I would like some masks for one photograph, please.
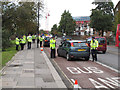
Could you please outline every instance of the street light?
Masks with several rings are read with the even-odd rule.
[[[40,7],[39,3],[40,4],[38,0],[38,25],[37,30],[39,35],[39,5]]]

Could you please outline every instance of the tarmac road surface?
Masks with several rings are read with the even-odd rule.
[[[81,59],[78,60],[77,58],[75,61],[75,59],[71,61],[67,61],[67,59],[63,57],[59,57],[58,58],[57,53],[56,54],[57,57],[54,59],[53,60],[56,65],[63,74],[68,80],[69,82],[74,83],[75,80],[77,80],[79,85],[79,88],[111,88],[116,89],[120,87],[120,81],[119,83],[120,78],[119,76],[120,74],[116,69],[115,71],[112,67],[112,69],[108,67],[105,67],[109,65],[103,66],[106,64],[101,64],[97,62],[92,62],[91,60],[87,61],[85,61]],[[105,59],[101,58],[103,61],[107,59],[107,58],[108,57],[111,58],[112,58],[115,60],[117,58],[113,58],[113,54],[108,55],[106,54],[103,55],[105,56],[103,57],[108,56],[105,58],[103,58]],[[45,52],[46,50],[49,58],[50,51],[49,47],[45,47]],[[60,43],[60,39],[58,39],[57,42],[57,47]],[[100,55],[98,58],[99,59]],[[118,61],[114,62],[115,63]]]

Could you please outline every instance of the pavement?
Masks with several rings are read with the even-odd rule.
[[[45,52],[40,50],[40,48],[36,48],[36,45],[34,44],[32,44],[32,49],[27,50],[26,46],[25,49],[22,51],[17,52],[17,54],[13,57],[11,61],[7,63],[5,67],[3,68],[1,77],[0,81],[2,82],[2,88],[41,88],[66,88],[66,86],[59,75],[46,55]]]

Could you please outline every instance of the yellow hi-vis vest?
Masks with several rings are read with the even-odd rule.
[[[50,48],[55,49],[55,46],[56,40],[51,39],[50,42]]]
[[[27,36],[23,35],[23,38],[26,39],[26,37]]]
[[[41,37],[38,38],[40,39],[38,40],[43,41],[43,38]]]
[[[20,43],[25,44],[25,41],[22,37],[20,40]]]
[[[19,40],[20,39],[16,38],[16,45],[19,45]]]
[[[32,39],[35,39],[35,35],[32,35]]]
[[[23,38],[26,44],[26,36],[24,34]]]
[[[27,36],[27,38],[28,42],[32,42],[32,36]]]
[[[90,47],[91,45],[91,49],[96,49],[98,46],[98,41],[96,39],[93,44],[93,40],[91,40]]]

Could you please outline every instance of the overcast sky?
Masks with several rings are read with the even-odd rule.
[[[46,6],[44,13],[42,13],[43,16],[40,20],[40,29],[44,29],[44,30],[48,28],[50,31],[52,27],[54,24],[60,25],[59,24],[59,22],[61,18],[61,16],[64,11],[65,10],[69,10],[69,12],[70,12],[72,16],[89,16],[91,15],[91,11],[90,10],[94,8],[96,8],[94,7],[96,6],[91,3],[95,0],[44,0],[45,8]],[[115,6],[117,4],[119,0],[112,0]],[[50,14],[49,18],[47,18],[47,21],[45,17],[47,12]]]

